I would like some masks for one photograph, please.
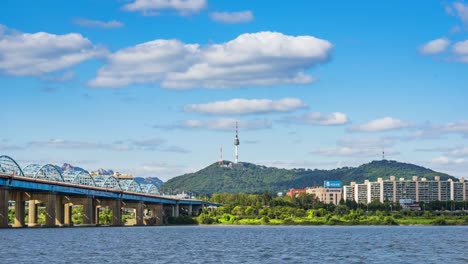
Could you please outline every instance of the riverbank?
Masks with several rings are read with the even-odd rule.
[[[200,224],[211,225],[341,225],[345,226],[362,225],[434,225],[468,225],[468,216],[446,216],[424,217],[410,217],[396,218],[393,216],[364,216],[354,219],[345,219],[341,217],[334,216],[330,217],[291,217],[284,219],[270,219],[266,217],[247,218],[226,214],[221,217],[214,217],[203,214],[194,219]]]

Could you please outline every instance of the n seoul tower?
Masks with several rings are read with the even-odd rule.
[[[236,120],[236,132],[234,141],[235,149],[235,159],[234,163],[237,164],[238,162],[238,147],[240,143],[239,141],[238,132],[238,124]]]

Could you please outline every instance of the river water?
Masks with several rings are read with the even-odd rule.
[[[241,226],[161,226],[159,227],[107,227],[85,228],[42,228],[6,229],[0,230],[0,263],[178,263],[445,263],[468,263],[468,227],[397,226],[393,227],[378,226]]]

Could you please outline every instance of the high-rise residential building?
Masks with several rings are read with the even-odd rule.
[[[446,181],[441,181],[439,176],[435,176],[433,181],[426,178],[420,178],[414,175],[411,180],[406,180],[402,177],[397,181],[395,176],[390,176],[390,180],[384,180],[380,178],[375,182],[371,182],[367,180],[361,184],[353,182],[349,185],[343,187],[343,198],[346,200],[353,200],[359,203],[369,203],[373,201],[381,201],[379,202],[390,201],[397,202],[403,199],[409,199],[416,202],[445,201],[466,201],[468,196],[468,188],[467,183],[463,177],[458,183],[450,179]]]

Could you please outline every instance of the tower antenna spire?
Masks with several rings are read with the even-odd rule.
[[[238,162],[238,147],[240,143],[239,141],[238,132],[238,123],[236,120],[235,135],[234,143],[235,147],[235,159],[234,163],[237,164]]]
[[[383,146],[382,151],[382,160],[385,160],[385,150]]]

